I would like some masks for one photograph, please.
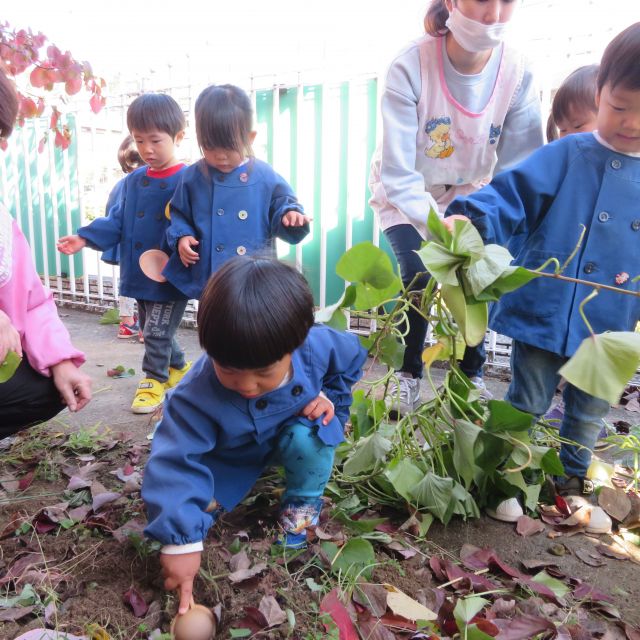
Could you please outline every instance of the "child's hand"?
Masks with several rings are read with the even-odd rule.
[[[62,253],[68,255],[75,254],[86,246],[86,240],[77,235],[68,235],[60,238],[57,243],[57,249]]]
[[[283,226],[288,227],[300,227],[311,223],[312,218],[306,215],[294,210],[290,210],[285,213],[282,218],[282,222]]]
[[[166,590],[179,589],[179,614],[184,614],[189,609],[189,605],[192,595],[194,579],[198,572],[201,562],[201,551],[175,555],[160,553],[160,560],[164,582],[164,586]]]
[[[442,219],[443,224],[446,226],[449,231],[453,231],[454,225],[455,220],[460,220],[470,222],[469,218],[463,215],[457,214],[452,215]]]
[[[327,425],[333,418],[335,414],[333,403],[321,392],[318,396],[304,407],[300,414],[301,415],[311,420],[315,420],[324,414],[323,425]]]
[[[184,266],[187,267],[199,261],[199,254],[190,248],[193,246],[198,246],[199,244],[198,240],[192,236],[182,236],[178,242],[178,250],[180,258]]]

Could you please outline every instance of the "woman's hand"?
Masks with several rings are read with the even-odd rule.
[[[68,255],[75,254],[86,246],[86,240],[77,235],[70,235],[59,238],[57,245],[57,249],[62,253]]]
[[[92,396],[91,390],[92,382],[90,377],[85,374],[70,360],[65,360],[51,367],[52,375],[54,383],[61,395],[63,401],[72,412],[78,411],[88,404]]]
[[[199,254],[190,248],[193,246],[198,246],[199,244],[198,240],[194,237],[189,235],[181,237],[178,242],[178,251],[181,261],[186,268],[199,261]]]
[[[282,218],[282,222],[283,226],[288,227],[300,227],[311,223],[312,218],[306,215],[294,210],[290,210],[285,213]]]
[[[463,215],[457,214],[453,214],[453,215],[443,218],[442,221],[449,231],[453,231],[454,225],[455,220],[460,220],[470,222],[469,218]]]
[[[332,402],[321,392],[317,397],[306,405],[301,411],[301,415],[313,421],[323,415],[324,417],[322,424],[326,426],[333,418],[335,414],[334,406]]]
[[[183,614],[187,612],[192,595],[194,579],[198,572],[201,562],[201,551],[175,555],[160,553],[160,563],[162,567],[162,574],[165,579],[164,586],[166,590],[173,590],[178,589],[179,593],[179,606],[178,613]]]
[[[11,322],[10,318],[2,311],[0,311],[0,364],[4,361],[9,351],[13,351],[20,357],[22,357],[22,348],[20,335]]]

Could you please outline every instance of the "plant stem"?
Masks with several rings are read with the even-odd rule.
[[[640,291],[635,291],[598,283],[596,283],[581,279],[562,275],[558,273],[539,272],[528,268],[527,270],[539,276],[575,283],[591,287],[597,290],[604,290],[640,297]]]

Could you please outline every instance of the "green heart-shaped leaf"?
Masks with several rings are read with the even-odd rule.
[[[559,372],[570,384],[594,396],[605,400],[612,404],[617,403],[628,382],[632,377],[640,364],[640,334],[633,332],[609,332],[590,336],[584,339],[576,352],[562,367]]]

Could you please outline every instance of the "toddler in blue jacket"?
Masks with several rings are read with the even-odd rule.
[[[78,230],[78,234],[59,238],[58,249],[64,254],[74,254],[86,246],[103,252],[118,245],[120,261],[120,291],[122,295],[136,299],[145,348],[142,366],[145,376],[139,383],[131,408],[134,413],[151,413],[162,405],[166,389],[177,385],[190,366],[175,339],[175,335],[188,301],[188,297],[169,283],[152,280],[143,273],[138,262],[144,251],[163,247],[169,222],[166,213],[167,205],[185,167],[176,157],[176,147],[183,138],[185,126],[184,113],[175,100],[168,95],[149,93],[137,97],[127,109],[127,124],[142,159],[146,165],[130,173],[124,180],[117,200],[106,217],[98,218]]]
[[[184,171],[171,202],[171,224],[167,233],[168,244],[174,252],[163,272],[167,279],[190,298],[199,299],[210,275],[231,257],[271,250],[276,237],[296,245],[309,233],[309,222],[290,185],[266,163],[253,157],[252,146],[256,133],[253,129],[253,109],[246,93],[234,85],[216,85],[205,88],[195,102],[195,133],[204,158]]]
[[[523,236],[514,263],[535,269],[554,256],[562,266],[575,249],[583,225],[586,230],[582,243],[562,274],[573,278],[639,291],[639,285],[632,277],[640,272],[640,78],[640,21],[619,34],[606,48],[598,71],[596,99],[597,111],[595,132],[571,134],[543,147],[513,169],[498,174],[489,185],[470,196],[453,201],[447,211],[447,216],[466,216],[477,227],[485,242],[506,245],[517,233]],[[540,416],[548,409],[559,381],[558,371],[590,333],[578,306],[594,289],[590,286],[540,277],[501,298],[491,313],[490,328],[513,338],[511,361],[512,379],[506,398],[518,409]],[[567,477],[557,486],[561,494],[571,496],[593,494],[593,486],[587,475],[593,450],[610,404],[567,384],[563,391],[565,410],[559,434],[563,440],[560,456]],[[640,319],[640,298],[602,290],[584,309],[594,332],[633,330]],[[500,505],[494,515],[505,520],[515,520],[523,511],[512,500],[509,505]],[[601,514],[604,524],[600,533],[611,525],[605,514]]]
[[[351,387],[360,378],[367,353],[355,335],[314,324],[313,297],[303,276],[291,267],[276,260],[249,256],[232,258],[211,278],[201,298],[198,315],[199,340],[206,353],[197,361],[178,387],[169,393],[154,439],[141,490],[149,518],[145,534],[163,543],[161,557],[166,589],[180,589],[180,614],[187,610],[206,535],[218,515],[235,507],[250,490],[265,467],[276,463],[285,467],[286,487],[281,506],[280,519],[286,546],[300,547],[306,544],[306,528],[318,522],[322,504],[321,497],[331,473],[335,447],[345,439],[343,433],[352,400]]]

